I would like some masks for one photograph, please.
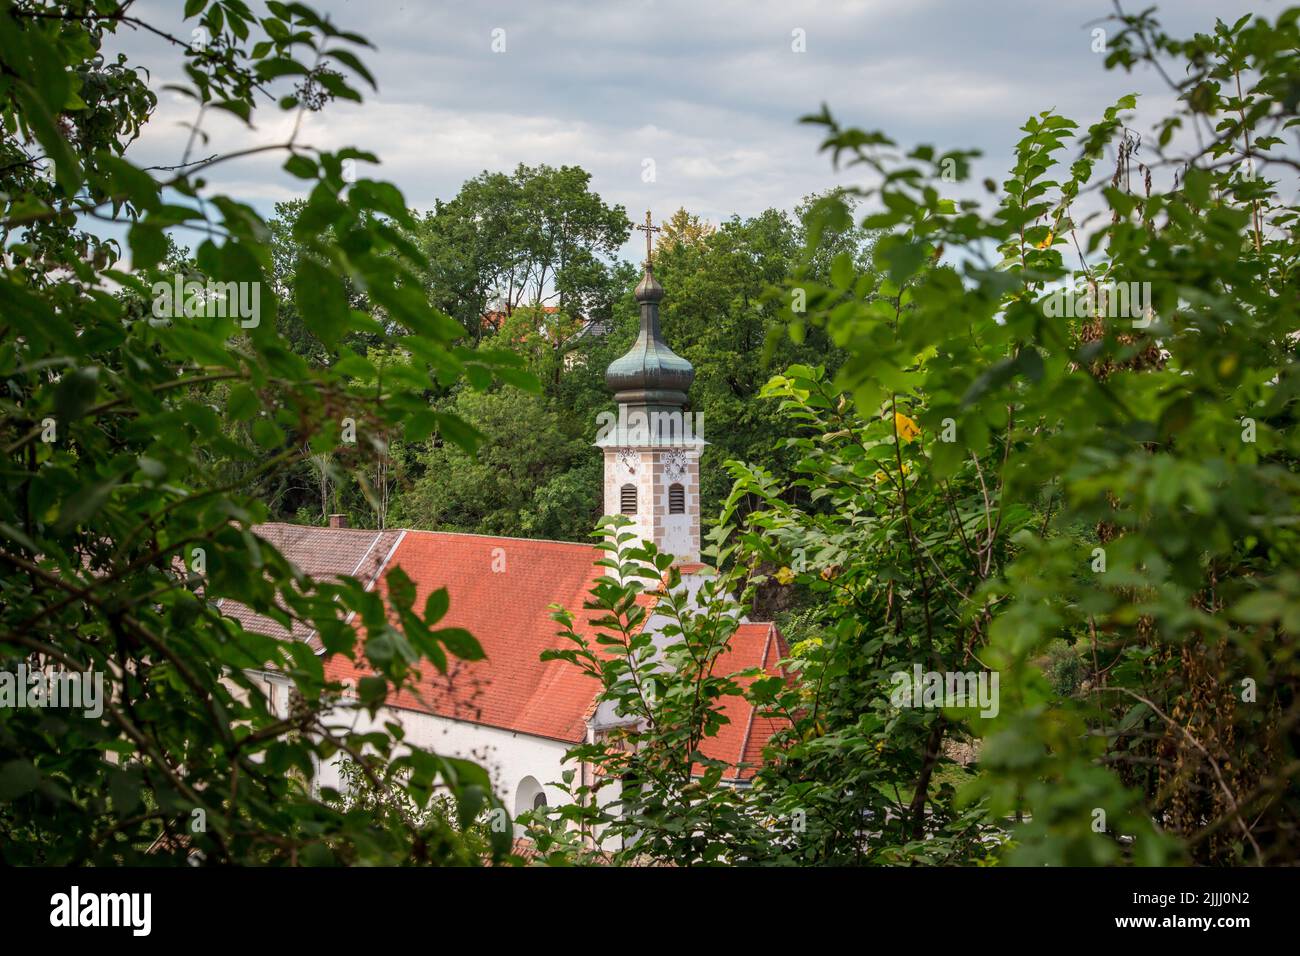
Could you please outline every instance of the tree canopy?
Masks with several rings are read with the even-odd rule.
[[[230,600],[316,634],[330,653],[364,655],[373,674],[356,691],[371,710],[418,667],[478,653],[472,636],[437,627],[438,603],[414,609],[411,589],[394,578],[389,606],[355,580],[313,581],[250,530],[270,514],[259,484],[304,454],[383,444],[391,434],[474,446],[475,433],[451,413],[430,408],[429,397],[463,379],[487,389],[500,373],[528,386],[518,359],[460,345],[466,329],[427,301],[422,278],[429,262],[406,235],[417,226],[396,186],[345,171],[377,160],[359,149],[320,150],[292,136],[242,153],[278,152],[307,193],[280,239],[293,264],[279,258],[269,225],[247,204],[208,188],[207,171],[242,154],[221,154],[166,170],[142,169],[124,155],[156,104],[141,64],[101,56],[112,33],[134,27],[184,49],[186,81],[179,87],[199,116],[218,109],[248,122],[268,111],[293,117],[374,84],[361,58],[368,43],[300,4],[271,3],[259,19],[239,0],[193,1],[185,12],[212,42],[189,45],[136,15],[128,2],[4,3],[0,10],[0,107],[4,121],[0,222],[5,241],[0,293],[0,426],[6,461],[0,516],[0,656],[8,673],[27,662],[106,684],[100,713],[5,706],[0,713],[0,851],[10,863],[178,862],[193,852],[214,863],[472,862],[479,851],[461,832],[495,800],[482,767],[400,744],[393,725],[363,735],[327,727],[320,719],[342,689],[326,682],[320,659],[307,645],[245,630],[215,607]],[[349,754],[377,789],[397,788],[423,807],[438,789],[456,804],[455,816],[432,814],[420,826],[374,826],[367,814],[309,786],[316,765]],[[269,667],[289,677],[291,705],[276,711],[249,674]],[[348,344],[360,336],[400,347],[403,359],[382,369]],[[98,237],[96,226],[125,225],[127,246]],[[179,255],[168,234],[193,236],[193,256]],[[493,852],[504,853],[509,833],[498,831]],[[368,635],[358,648],[352,613]]]
[[[972,154],[925,145],[902,149],[883,133],[843,125],[826,109],[805,119],[825,131],[824,151],[869,180],[846,191],[866,207],[860,226],[880,233],[869,271],[814,228],[796,270],[781,280],[788,333],[798,343],[819,331],[844,351],[838,368],[794,363],[760,390],[798,434],[786,439],[790,468],[731,461],[733,485],[711,539],[721,585],[692,610],[664,597],[671,646],[660,657],[641,634],[641,593],[681,589],[668,557],[607,526],[610,575],[591,590],[604,627],[594,642],[573,632],[567,612],[556,614],[573,645],[556,655],[598,676],[627,724],[575,753],[604,768],[573,791],[586,799],[536,817],[537,844],[559,859],[581,854],[557,820],[628,835],[615,856],[623,862],[833,864],[1290,864],[1297,858],[1298,574],[1296,211],[1286,182],[1298,165],[1283,133],[1297,126],[1295,85],[1300,9],[1270,19],[1249,16],[1182,41],[1165,34],[1152,13],[1116,14],[1108,66],[1126,69],[1173,59],[1175,106],[1140,159],[1126,95],[1085,128],[1049,109],[1028,118],[1005,181],[986,184],[991,202],[959,197]],[[792,648],[782,675],[730,674],[721,655],[736,615],[771,580],[813,597],[785,622]],[[715,766],[696,771],[702,742],[718,731],[726,699],[743,694],[783,721],[749,788],[726,787]],[[856,220],[848,203],[833,196],[819,222],[843,228]]]

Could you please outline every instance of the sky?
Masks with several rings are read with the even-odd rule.
[[[1136,129],[1143,132],[1172,105],[1171,93],[1153,70],[1105,71],[1094,33],[1114,9],[1109,0],[747,0],[633,0],[451,3],[410,0],[333,0],[314,3],[341,27],[364,34],[376,48],[361,54],[379,83],[361,105],[337,102],[306,118],[299,140],[326,149],[352,145],[379,155],[382,165],[359,174],[394,182],[416,210],[454,196],[463,182],[484,170],[510,171],[518,164],[579,165],[592,174],[592,189],[639,221],[648,208],[658,221],[681,206],[715,224],[732,215],[750,216],[770,207],[792,210],[809,193],[856,182],[854,171],[835,171],[819,146],[820,130],[796,121],[826,103],[843,123],[882,131],[906,148],[919,143],[983,151],[972,180],[1003,179],[1025,117],[1050,107],[1087,126],[1125,92],[1140,94]],[[127,155],[141,165],[173,165],[184,157],[195,104],[161,88],[180,79],[180,57],[158,37],[125,30],[116,43],[135,60],[148,66],[161,99],[156,116]],[[213,168],[212,185],[269,215],[275,202],[303,195],[303,184],[279,170],[284,158],[267,155]],[[1159,17],[1173,35],[1189,35],[1252,10],[1274,17],[1282,7],[1267,0],[1165,0]],[[251,131],[224,115],[203,121],[210,141],[196,145],[189,159],[286,139],[291,120],[270,104]],[[142,0],[132,11],[157,26],[188,38],[181,0]],[[637,259],[634,232],[624,254]],[[1132,12],[1154,0],[1124,4]]]

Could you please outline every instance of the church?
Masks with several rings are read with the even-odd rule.
[[[550,615],[550,605],[559,604],[575,612],[575,628],[587,638],[595,632],[580,612],[592,584],[606,570],[595,563],[604,553],[590,544],[417,530],[351,529],[340,515],[327,527],[271,523],[254,529],[301,570],[319,579],[348,575],[383,594],[387,571],[400,567],[415,585],[417,608],[438,588],[447,588],[451,607],[438,626],[467,628],[477,638],[486,656],[482,661],[450,660],[445,675],[428,664],[414,688],[392,695],[373,720],[362,708],[342,705],[329,715],[326,722],[363,731],[397,721],[411,743],[445,755],[473,759],[488,769],[497,795],[512,815],[567,799],[554,784],[572,769],[579,783],[591,783],[591,767],[564,763],[565,752],[577,744],[595,741],[620,719],[609,705],[599,706],[600,683],[565,661],[541,661],[544,650],[568,646]],[[602,427],[595,444],[604,457],[604,512],[627,515],[637,536],[674,555],[685,588],[693,595],[709,569],[700,563],[700,459],[704,443],[687,412],[693,367],[670,349],[660,333],[659,304],[664,294],[648,259],[635,295],[640,311],[640,333],[630,350],[609,365],[605,378],[620,409],[614,426]],[[702,750],[729,765],[724,781],[745,787],[778,723],[734,696],[723,705],[727,722]],[[775,674],[789,650],[774,623],[742,620],[721,663],[730,673],[758,667]],[[294,631],[229,601],[220,609],[250,630],[306,643],[322,656],[325,652],[314,632]],[[352,686],[369,674],[363,663],[335,654],[323,662],[327,678]],[[288,708],[288,681],[274,672],[255,674],[278,711]],[[338,765],[318,766],[315,785],[341,788]],[[651,610],[642,625],[654,638],[668,620]]]

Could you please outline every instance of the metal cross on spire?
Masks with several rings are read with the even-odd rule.
[[[647,269],[651,268],[653,233],[662,231],[661,227],[652,225],[651,211],[647,210],[644,225],[637,225],[635,229],[645,232],[646,236],[647,250],[645,265]]]

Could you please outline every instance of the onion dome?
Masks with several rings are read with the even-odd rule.
[[[619,404],[682,408],[688,401],[687,393],[694,379],[694,370],[690,362],[674,353],[662,338],[659,319],[659,303],[665,292],[653,274],[651,264],[647,261],[643,278],[636,288],[635,297],[640,305],[640,331],[637,339],[629,351],[611,363],[605,373],[606,384],[615,393],[614,398]]]

